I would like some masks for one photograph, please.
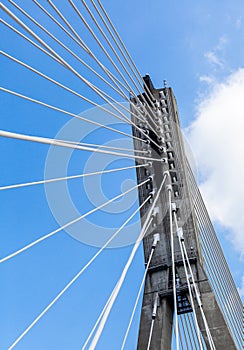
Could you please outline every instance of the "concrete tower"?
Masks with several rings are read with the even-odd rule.
[[[153,220],[143,242],[145,261],[147,263],[151,248],[154,234],[160,233],[160,241],[157,246],[147,274],[142,306],[137,350],[171,350],[172,330],[174,314],[174,303],[173,286],[175,281],[176,290],[177,310],[178,315],[193,312],[179,240],[179,228],[183,239],[198,292],[192,288],[192,280],[190,281],[196,314],[201,332],[208,349],[211,349],[198,302],[198,296],[201,301],[206,320],[216,349],[236,350],[237,348],[230,329],[217,302],[212,288],[205,271],[199,234],[199,230],[196,217],[192,187],[189,174],[189,164],[186,157],[180,126],[176,101],[172,89],[165,86],[160,89],[155,89],[149,76],[143,78],[148,93],[137,96],[143,102],[147,100],[149,107],[142,108],[145,123],[132,116],[133,122],[146,132],[154,142],[147,143],[134,140],[134,148],[148,150],[151,157],[162,161],[153,161],[144,168],[137,168],[138,183],[144,180],[148,175],[152,178],[150,184],[139,188],[139,199],[141,204],[149,193],[157,193],[165,174],[166,180],[153,214]],[[177,221],[172,223],[174,250],[173,254],[175,268],[173,270],[170,228],[170,210]],[[141,210],[141,220],[143,225],[148,208],[150,203]],[[131,99],[131,111],[136,112],[138,105],[134,99]],[[133,127],[133,134],[138,137],[142,136],[137,129]],[[147,99],[150,93],[152,99]],[[192,175],[191,181],[195,181]]]

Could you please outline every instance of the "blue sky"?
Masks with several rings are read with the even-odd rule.
[[[237,130],[243,130],[241,98],[235,100],[236,114],[231,115],[235,128],[228,135],[230,113],[228,108],[233,98],[243,95],[244,23],[244,4],[242,0],[228,1],[139,1],[104,1],[102,1],[142,74],[149,73],[156,87],[161,87],[165,78],[176,94],[182,124],[191,143],[203,189],[211,214],[215,221],[217,232],[236,283],[243,293],[242,279],[244,249],[242,235],[244,224],[241,217],[242,187],[234,190],[232,184],[240,182],[243,171],[242,159],[243,141]],[[5,350],[95,253],[97,249],[79,242],[66,233],[62,232],[17,257],[3,264],[0,270],[2,283],[1,294],[0,349]],[[15,349],[80,349],[121,273],[132,246],[107,250],[64,295],[19,344]],[[47,202],[43,185],[1,192],[1,257],[6,255],[58,227]],[[2,93],[1,129],[26,134],[53,138],[71,118],[62,114],[6,94]],[[2,86],[75,113],[87,113],[99,118],[99,113],[86,112],[90,105],[3,57],[1,67]],[[1,139],[0,144],[2,157],[1,176],[1,185],[38,180],[43,178],[48,146],[20,141]],[[2,25],[2,44],[3,50],[95,101],[102,105],[101,99],[72,74]],[[97,349],[120,348],[143,273],[143,252],[141,248],[137,254],[118,299],[115,304]],[[91,59],[58,29],[38,10],[32,1],[16,1],[53,33],[59,37],[87,62],[92,63]],[[62,0],[57,2],[83,38],[95,52],[97,57],[111,69],[111,64],[104,57],[66,2]],[[122,182],[135,179],[135,172],[131,170],[125,174],[109,175],[103,181],[103,189],[106,196],[111,197],[120,193]],[[82,214],[91,208],[82,183],[75,180],[68,189]],[[102,213],[91,217],[92,222],[105,223],[108,229],[122,223],[136,207],[136,203],[121,216]],[[105,87],[77,62],[44,34],[43,38],[62,54],[82,74],[100,87]],[[70,175],[82,172],[90,154],[76,151],[72,156],[68,171]],[[84,134],[90,133],[84,142],[107,142],[116,136],[100,130],[93,132],[81,121]],[[126,349],[135,349],[139,319],[138,309],[128,340]],[[221,104],[224,110],[217,110],[224,119],[222,124],[215,118],[216,103]],[[130,166],[134,161],[120,160],[109,166]],[[221,167],[223,148],[231,162],[226,162],[226,167]],[[118,125],[116,120],[113,125],[126,132],[130,132],[130,127]],[[2,1],[15,13],[24,18],[8,1]],[[218,168],[227,176],[215,186],[219,178]],[[26,22],[40,35],[41,31],[28,21]],[[14,24],[12,20],[3,13],[3,18]],[[238,208],[238,218],[232,214]],[[113,97],[118,98],[115,93],[110,92]],[[225,198],[219,197],[222,192]]]

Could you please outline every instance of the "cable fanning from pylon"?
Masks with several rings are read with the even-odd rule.
[[[85,342],[83,345],[81,350],[85,350],[86,347],[95,331],[101,319],[111,300],[113,295],[113,291],[112,291],[109,298],[108,299],[105,305],[100,313],[100,314],[97,319]],[[150,226],[153,219],[151,219],[148,224],[146,228],[146,233]],[[144,206],[144,202],[143,202],[139,209],[140,209]],[[152,197],[150,196],[149,195],[148,200]]]
[[[45,9],[35,0],[34,1],[38,7],[39,6],[57,25],[58,25],[70,36],[71,36],[73,40],[85,50],[96,62],[114,83],[123,95],[124,99],[125,97],[128,102],[128,99],[123,92],[117,83],[117,82],[126,89],[126,91],[130,93],[129,94],[133,91],[132,90],[122,84],[121,83],[107,68],[103,65],[89,48],[80,37],[58,8],[54,5],[52,1],[48,1],[49,3],[59,16],[64,22],[72,32],[75,36],[76,38],[73,37],[62,25],[59,21],[58,21]],[[138,97],[134,94],[135,99],[139,102]],[[137,110],[142,117],[143,117],[139,108]],[[113,100],[113,102],[119,104],[118,102]],[[111,97],[107,95],[107,98]]]
[[[190,276],[193,282],[194,281],[194,277],[192,271],[190,267],[189,261],[186,255],[186,252],[184,248],[184,243],[183,230],[178,225],[178,223],[176,213],[176,209],[173,213],[175,223],[176,227],[179,244],[181,252],[186,279],[190,298],[196,325],[197,329],[198,339],[201,350],[203,350],[203,347],[201,337],[200,330],[196,314],[195,306],[193,298],[191,286],[189,278]],[[212,341],[210,337],[209,339],[209,336],[207,328],[206,329],[206,330],[209,340],[211,348],[211,350],[215,350],[215,347],[212,347],[211,343]],[[201,303],[199,303],[199,299],[197,299],[198,306],[200,307]],[[194,287],[195,289],[197,287],[195,285]],[[205,327],[208,327],[206,323]],[[188,271],[189,267],[190,269],[188,273]],[[187,264],[186,266],[186,262],[187,260]]]
[[[156,294],[153,305],[152,316],[150,328],[148,342],[147,346],[147,350],[150,350],[152,338],[154,327],[154,325],[157,313],[158,304],[158,300],[159,296],[157,292]]]
[[[66,67],[68,69],[80,79],[87,85],[95,92],[106,102],[115,110],[126,119],[128,119],[124,113],[123,113],[104,96],[106,94],[91,83],[81,75],[66,61],[59,55],[47,44],[36,34],[5,6],[6,5],[1,4],[1,6],[6,13],[11,17],[19,24],[30,34],[48,50],[52,55],[52,56],[56,57],[56,60]],[[134,126],[138,129],[139,129],[141,133],[145,135],[145,137],[149,138],[149,136],[144,133],[137,125]],[[151,142],[155,143],[157,147],[161,147],[157,144],[156,144],[154,140],[150,139]]]
[[[168,174],[166,173],[163,178],[162,182],[158,190],[152,203],[142,227],[141,232],[139,236],[137,241],[133,247],[133,248],[126,264],[118,282],[113,291],[113,295],[104,313],[98,326],[98,328],[89,348],[89,350],[94,350],[99,340],[102,333],[108,317],[112,308],[121,288],[127,273],[131,265],[135,255],[146,232],[146,229],[151,218],[153,211],[166,180]]]
[[[129,101],[129,99],[127,95],[125,95],[123,91],[119,85],[120,85],[128,92],[129,92],[128,88],[119,81],[117,77],[112,74],[112,72],[101,63],[96,56],[88,46],[83,42],[81,38],[79,40],[64,27],[56,18],[51,15],[49,11],[40,4],[37,0],[33,0],[36,5],[57,25],[79,46],[90,56],[94,59],[94,60],[100,67],[114,84],[117,88],[117,89],[114,87],[110,85],[110,87],[128,101]],[[56,10],[57,10],[56,12],[60,15],[60,13],[54,4],[51,2],[49,2],[52,7]],[[94,74],[98,74],[93,68],[89,66],[94,72]],[[86,62],[85,65],[87,65]],[[102,79],[104,79],[103,76]]]
[[[132,65],[135,69],[142,83],[143,81],[143,79],[139,71],[130,54],[124,43],[114,25],[108,14],[105,9],[100,0],[98,0],[98,3],[102,11],[116,36],[118,38],[119,42],[124,50],[130,61]],[[150,95],[150,98],[147,94],[147,96],[152,103],[154,102],[154,98],[155,99],[150,90],[145,83],[143,87],[143,85],[141,85],[144,89],[145,87],[145,93]],[[92,0],[91,0],[93,4],[94,6],[94,1]],[[105,24],[105,21],[102,22]],[[99,13],[100,13],[99,9],[98,12]]]
[[[124,113],[121,112],[118,108],[111,104],[107,98],[108,97],[111,97],[105,93],[94,85],[92,84],[88,81],[82,76],[69,64],[59,55],[48,45],[36,34],[17,17],[6,7],[2,4],[3,10],[19,24],[30,34],[44,46],[52,54],[51,57],[54,56],[58,62],[65,66],[67,68],[79,78],[94,91],[106,102],[121,115],[132,124],[147,138],[158,147],[161,148],[161,146],[159,145],[152,139],[141,129],[135,124],[128,120]],[[113,103],[117,103],[117,101],[113,99]],[[117,118],[119,118],[120,119],[121,118],[117,116]],[[25,10],[24,13],[26,13]],[[107,97],[105,97],[106,94]]]
[[[202,200],[194,178],[192,172],[189,168],[189,164],[187,165],[188,172],[191,183],[191,186],[194,190],[194,196],[196,199],[194,204],[198,225],[199,225],[200,233],[205,260],[208,261],[206,268],[211,279],[211,283],[221,306],[227,303],[231,300],[232,302],[232,312],[226,313],[226,309],[222,308],[223,313],[228,320],[233,331],[237,336],[236,340],[241,346],[240,340],[242,336],[241,331],[242,314],[240,312],[242,305],[240,298],[235,288],[230,289],[234,283],[225,259],[222,253],[213,227],[210,220],[205,206]],[[216,276],[216,271],[218,271],[218,276]],[[238,310],[238,303],[240,307]]]
[[[172,266],[173,292],[174,307],[175,315],[175,330],[176,346],[176,350],[179,350],[179,335],[178,314],[177,305],[176,284],[176,278],[175,263],[174,248],[174,244],[173,223],[173,218],[172,197],[172,186],[168,184],[167,189],[168,194],[169,210],[169,217],[170,235],[171,255]]]
[[[148,201],[150,197],[148,197],[139,208],[137,208],[134,212],[124,223],[110,238],[89,261],[74,277],[61,291],[48,305],[35,319],[25,330],[14,342],[9,348],[8,350],[12,350],[23,338],[34,326],[48,311],[61,297],[74,283],[86,270],[95,260],[103,251],[109,244],[126,225]]]
[[[121,194],[116,196],[102,204],[97,207],[94,208],[84,214],[73,220],[68,222],[61,227],[41,237],[22,248],[10,254],[5,257],[0,259],[0,264],[14,257],[31,248],[37,244],[53,236],[69,227],[74,224],[80,221],[90,215],[94,213],[111,203],[124,196],[134,190],[142,186],[150,180],[146,178],[146,180],[139,184],[122,193]]]
[[[131,124],[132,123],[122,111],[118,109],[115,105],[117,105],[128,112],[131,112],[127,108],[114,99],[109,95],[105,92],[87,80],[76,71],[74,70],[72,66],[65,61],[48,45],[38,36],[16,16],[6,7],[3,5],[1,5],[6,13],[11,17],[19,24],[30,34],[37,40],[45,47],[46,47],[49,52],[49,56],[59,63],[64,66],[77,76],[97,94],[107,103],[118,113],[124,118],[122,119],[117,115],[113,114],[120,120],[126,121]],[[37,25],[50,35],[57,40],[54,36],[50,33],[29,15],[20,7],[16,7],[22,12]],[[1,20],[3,24],[7,25],[11,29],[15,31],[16,33],[20,35],[33,44],[33,41],[32,41],[10,25],[3,20]],[[60,45],[66,46],[59,41],[58,41]],[[109,98],[114,104],[114,105],[107,99]],[[45,50],[41,50],[45,53],[48,52]],[[140,119],[135,113],[135,117]],[[35,44],[36,47],[40,48],[39,46]],[[17,5],[11,0],[13,4]],[[76,58],[78,57],[76,54]],[[133,111],[132,114],[134,115]],[[134,127],[138,128],[137,126]]]
[[[124,349],[126,342],[132,323],[136,310],[141,294],[147,275],[151,262],[156,247],[158,242],[159,242],[160,238],[159,234],[155,234],[157,235],[154,235],[154,239],[147,263],[146,264],[146,268],[144,272],[143,276],[139,289],[134,305],[130,319],[126,330],[122,345],[120,350],[124,350]]]
[[[55,178],[29,182],[24,183],[20,183],[9,185],[2,186],[0,187],[0,191],[20,188],[32,186],[44,184],[48,183],[52,183],[60,181],[65,181],[73,179],[77,179],[91,176],[109,174],[115,172],[139,168],[144,167],[146,167],[150,164],[148,163],[144,164],[142,164],[124,167],[122,168],[118,168],[99,171],[89,173],[85,173],[76,175],[72,175],[64,177]]]
[[[95,102],[75,91],[48,76],[29,65],[21,61],[5,52],[1,51],[0,52],[0,53],[7,57],[7,58],[20,65],[24,67],[38,75],[52,83],[56,85],[78,97],[92,105],[113,116],[118,119],[118,115]],[[38,45],[35,45],[40,49],[42,48]],[[129,123],[128,121],[124,120],[122,121]],[[131,120],[129,124],[132,124]],[[52,58],[54,58],[55,59],[53,55]],[[6,22],[3,23],[6,24]],[[134,113],[131,114],[134,115]],[[139,118],[138,116],[137,119]]]
[[[108,126],[98,122],[92,120],[73,113],[51,105],[46,103],[27,96],[11,90],[1,87],[0,86],[0,90],[5,92],[16,96],[21,98],[35,103],[53,110],[60,112],[64,114],[81,120],[106,129],[122,135],[133,139],[137,139],[139,141],[147,143],[146,142],[146,141],[142,139],[126,133],[117,129]]]
[[[118,90],[112,85],[94,69],[83,60],[68,47],[37,21],[12,0],[9,0],[11,3],[13,5],[20,11],[29,19],[41,29],[55,41],[60,45],[74,57],[83,65],[93,73],[107,85],[128,102],[130,103],[130,99],[128,97],[118,86],[119,90]],[[101,93],[108,98],[110,98],[112,102],[119,106],[121,108],[129,112],[141,121],[143,121],[139,116],[135,114],[127,108],[126,108],[120,103],[114,99],[109,95],[105,92],[97,87],[97,88],[100,92]],[[44,8],[36,1],[35,2],[44,12]],[[110,74],[112,73],[106,68],[105,72],[109,72]],[[94,55],[90,49],[89,48],[89,52],[94,56]],[[136,110],[140,113],[141,113],[139,109]],[[126,121],[129,121],[128,117]]]
[[[94,22],[99,30],[102,34],[109,46],[112,50],[118,61],[125,71],[130,80],[131,80],[137,91],[140,95],[140,90],[132,77],[117,53],[115,49],[97,21],[92,12],[84,0],[81,0],[86,9]],[[86,23],[86,27],[87,23],[76,6],[74,4],[72,0],[69,0],[69,1],[82,20]],[[143,94],[141,94],[141,97],[146,105],[150,108],[153,114],[154,114],[154,112],[149,105]],[[152,119],[149,113],[148,116],[153,123],[155,127],[157,127],[157,123],[155,122],[153,118]],[[133,93],[134,98],[136,98],[136,100],[140,102],[137,96]],[[144,111],[147,113],[146,109],[144,107]],[[96,38],[97,41],[97,36],[94,34]],[[133,91],[133,90],[130,86],[131,91]]]

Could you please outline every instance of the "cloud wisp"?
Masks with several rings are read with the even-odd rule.
[[[210,64],[217,66],[221,68],[223,67],[223,63],[214,51],[209,51],[205,53],[204,56]]]
[[[201,180],[200,188],[210,213],[212,219],[229,231],[229,238],[240,255],[244,258],[244,217],[243,213],[244,191],[244,80],[244,69],[240,69],[233,73],[223,83],[214,83],[212,86],[212,91],[210,95],[200,102],[197,108],[197,118],[189,127],[186,132],[197,161]]]
[[[213,49],[212,49],[204,53],[204,56],[207,61],[215,70],[219,69],[223,69],[225,66],[223,57],[223,53],[225,48],[228,43],[228,39],[226,35],[223,35],[219,38],[218,43]]]

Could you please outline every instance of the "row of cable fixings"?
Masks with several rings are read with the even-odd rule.
[[[162,108],[162,112],[163,114],[162,118],[163,126],[163,136],[165,140],[166,151],[167,155],[167,159],[170,176],[171,181],[172,185],[173,193],[175,197],[179,197],[179,186],[177,172],[176,166],[175,155],[173,140],[173,136],[172,134],[173,132],[171,124],[170,116],[168,111],[167,100],[163,100],[165,101],[165,107]]]
[[[143,125],[139,125],[137,122],[138,126],[143,127],[141,126],[147,127],[149,123],[148,120],[147,115],[148,117],[148,112],[146,107],[146,103],[145,102],[133,100],[133,111],[140,119],[138,118]]]
[[[144,132],[140,134],[141,139],[145,142],[142,142],[141,147],[142,151],[146,152],[147,156],[148,157],[152,157],[152,149],[150,139],[146,137],[153,134],[149,132],[151,128],[152,129],[149,122],[149,113],[147,110],[145,113],[145,106],[140,106],[140,110],[142,115],[143,115],[144,122],[140,122],[136,124],[140,127],[139,128]],[[155,193],[153,179],[155,171],[153,166],[153,162],[145,159],[143,162],[145,163],[145,174],[149,181],[145,184],[141,190],[143,193],[143,197],[145,198],[150,197],[149,201],[150,205],[153,201],[153,197]]]
[[[149,203],[151,204],[153,202],[153,198],[155,194],[156,191],[155,190],[153,181],[154,175],[155,174],[151,173],[148,178],[150,180],[146,183],[147,191],[148,191],[147,195],[150,196]]]
[[[165,144],[164,130],[163,125],[164,116],[168,114],[167,107],[167,100],[163,90],[161,91],[159,91],[159,95],[158,99],[155,100],[154,105],[154,109],[156,117],[155,119],[156,125],[157,123],[156,131],[158,139],[158,141],[161,145]]]

